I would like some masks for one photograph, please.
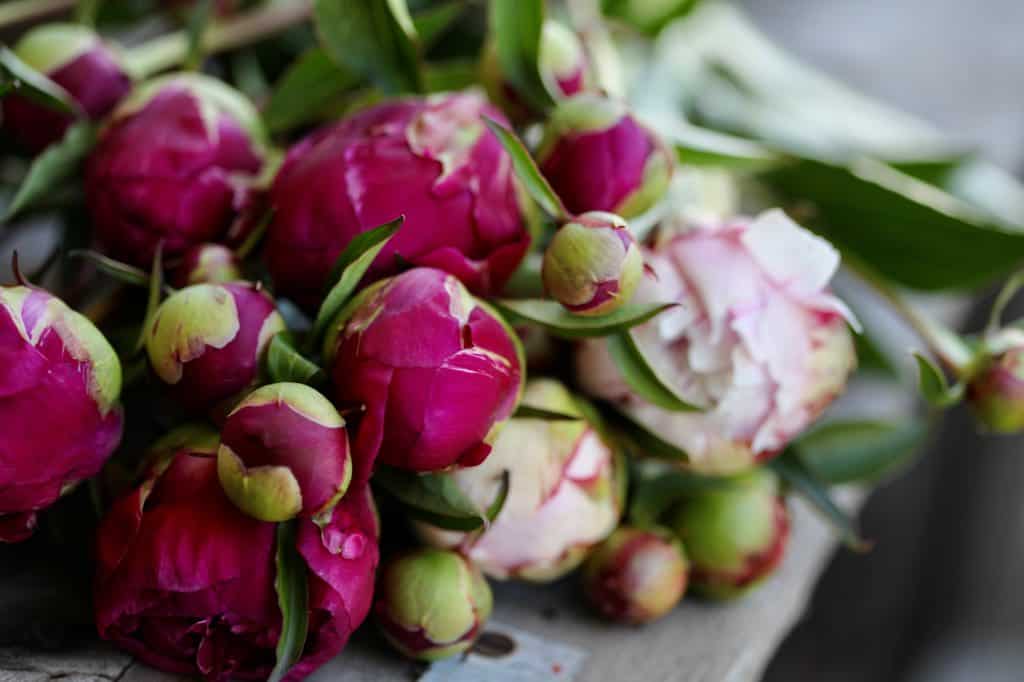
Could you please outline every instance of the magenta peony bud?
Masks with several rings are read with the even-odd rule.
[[[216,433],[177,441],[177,449],[161,454],[138,487],[114,504],[98,529],[94,610],[99,634],[153,667],[182,675],[197,675],[209,680],[265,680],[273,668],[282,619],[275,590],[276,564],[275,525],[246,516],[229,501],[218,481],[215,456]],[[309,630],[303,656],[284,679],[296,682],[339,653],[369,611],[378,555],[379,527],[370,491],[365,486],[349,490],[322,529],[306,518],[298,521],[297,550],[308,567]]]
[[[121,65],[115,52],[101,41],[98,35],[88,27],[72,24],[55,23],[35,27],[20,39],[14,49],[16,56],[66,90],[90,119],[98,120],[112,110],[131,88],[131,80]],[[71,115],[53,110],[19,95],[10,95],[2,99],[3,125],[20,145],[35,154],[61,138],[74,119]]]
[[[168,257],[178,256],[194,245],[222,237],[246,201],[263,162],[265,134],[257,111],[243,96],[216,79],[194,74],[176,74],[154,80],[140,87],[115,110],[87,164],[86,183],[87,199],[97,238],[104,251],[118,259],[149,268],[157,245],[163,240],[163,254]]]
[[[510,158],[480,117],[504,118],[478,94],[468,92],[392,101],[375,106],[332,126],[317,131],[291,149],[271,191],[275,215],[268,234],[267,263],[278,291],[308,308],[316,307],[335,259],[356,235],[405,214],[405,224],[377,257],[367,275],[372,280],[397,273],[399,265],[396,256],[411,264],[439,268],[455,275],[474,292],[484,294],[499,291],[524,256],[530,240],[521,210]]]
[[[510,472],[510,487],[503,508],[488,529],[468,534],[445,531],[420,523],[417,528],[423,538],[432,545],[458,549],[490,576],[500,579],[511,577],[541,582],[557,579],[579,566],[591,548],[606,538],[616,527],[622,501],[614,452],[587,422],[513,418],[497,437],[492,454],[479,466],[455,470],[448,474],[467,497],[482,509],[487,508],[497,496],[504,471]],[[525,405],[579,416],[580,412],[568,390],[555,380],[531,380],[522,399]]]
[[[329,518],[332,510],[349,486],[352,470],[345,421],[330,402],[313,388],[297,383],[276,383],[258,389],[245,398],[228,416],[223,427],[218,455],[218,475],[228,496],[242,511],[255,518],[266,521],[284,521],[300,515],[317,519]]]
[[[597,94],[583,93],[559,103],[549,119],[538,155],[541,170],[570,212],[607,211],[629,218],[639,215],[655,204],[667,190],[673,166],[672,153],[651,131],[640,124],[623,103]]]
[[[987,428],[995,432],[1009,434],[1024,430],[1024,331],[1011,327],[1002,330],[988,343],[991,355],[985,358],[973,373],[967,385],[967,399],[979,421]]]
[[[241,262],[233,250],[224,245],[212,243],[202,243],[189,248],[182,256],[180,260],[169,272],[170,281],[174,286],[182,288],[195,284],[218,284],[242,280]]]
[[[198,284],[175,292],[159,306],[146,331],[145,344],[153,371],[169,387],[174,397],[190,410],[201,411],[220,407],[223,402],[234,399],[257,382],[265,349],[273,336],[286,329],[283,319],[275,308],[274,301],[256,285],[241,282],[224,284]]]
[[[449,657],[468,650],[481,632],[492,610],[492,595],[488,583],[475,565],[458,553],[430,548],[422,548],[394,558],[383,566],[374,604],[374,615],[381,630],[392,645],[406,657],[430,661]]]
[[[556,232],[544,254],[542,277],[546,291],[570,311],[579,315],[602,315],[616,310],[631,299],[643,274],[643,256],[626,222],[614,214],[593,211],[574,218]]]
[[[454,276],[430,268],[416,268],[366,289],[348,317],[342,316],[327,341],[328,357],[338,402],[366,406],[356,440],[357,478],[370,475],[368,469],[377,453],[385,464],[418,471],[434,471],[454,465],[473,466],[487,457],[497,430],[510,417],[518,401],[524,369],[520,346],[512,330],[487,306],[469,294]]]
[[[585,595],[596,611],[610,620],[633,624],[650,622],[666,615],[680,602],[686,590],[688,575],[688,565],[681,544],[670,532],[663,529],[644,529],[620,527],[591,554],[584,566],[582,575]]]
[[[843,303],[829,292],[827,285],[839,264],[839,254],[831,245],[795,224],[781,211],[769,211],[754,219],[697,227],[663,238],[645,257],[658,277],[642,279],[635,300],[645,302],[675,301],[681,304],[633,331],[634,338],[658,373],[687,401],[707,408],[702,412],[670,412],[650,404],[631,392],[602,342],[583,342],[577,353],[577,377],[587,393],[611,401],[643,426],[685,451],[694,470],[719,473],[736,472],[777,454],[795,437],[805,430],[843,389],[857,361],[847,322],[854,319]]]
[[[118,401],[121,385],[121,366],[115,351],[90,321],[67,307],[61,300],[41,290],[21,286],[0,287],[0,434],[0,542],[12,542],[28,538],[36,524],[36,512],[50,505],[80,482],[97,474],[121,440],[123,416]]]
[[[690,582],[694,589],[707,597],[728,598],[740,595],[774,572],[783,558],[789,535],[790,519],[784,500],[780,495],[778,479],[773,473],[761,468],[737,478],[725,487],[715,487],[696,493],[681,504],[673,514],[670,525],[685,547],[692,566]]]

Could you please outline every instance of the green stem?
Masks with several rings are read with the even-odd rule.
[[[95,26],[97,16],[99,11],[101,0],[78,0],[75,13],[75,18],[77,22],[90,27]]]
[[[867,267],[856,262],[844,253],[843,264],[879,295],[888,302],[894,311],[900,315],[917,334],[933,354],[947,366],[958,377],[968,370],[973,358],[971,351],[956,333],[930,317],[912,307],[894,286]]]
[[[280,2],[213,24],[207,29],[203,38],[203,53],[209,55],[234,49],[251,43],[308,19],[312,12],[312,0],[296,0],[292,2]],[[144,78],[179,65],[188,57],[189,41],[185,31],[178,31],[160,37],[139,46],[126,50],[124,61],[129,71],[137,78]]]
[[[39,18],[71,9],[75,6],[77,0],[14,0],[0,5],[0,28],[25,23]]]

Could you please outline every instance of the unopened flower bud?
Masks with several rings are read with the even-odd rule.
[[[670,526],[683,543],[692,566],[690,582],[694,589],[708,597],[727,598],[740,595],[770,575],[781,562],[788,540],[790,521],[776,475],[767,470],[758,469],[723,484],[694,494],[681,503],[672,515]]]
[[[183,288],[190,285],[206,283],[213,284],[232,282],[243,279],[240,261],[233,250],[221,244],[211,243],[203,243],[190,248],[183,255],[180,261],[169,273],[173,285]]]
[[[492,610],[492,594],[486,580],[474,564],[457,552],[428,548],[423,548],[394,559],[383,566],[377,590],[374,613],[380,628],[389,642],[405,656],[430,661],[449,657],[467,650],[479,635]]]
[[[119,62],[117,54],[100,40],[99,36],[90,28],[77,24],[54,23],[39,26],[26,33],[15,46],[14,51],[18,58],[66,90],[90,119],[99,119],[108,113],[131,89],[131,80]],[[53,110],[17,94],[3,98],[3,124],[17,142],[30,151],[37,152],[61,138],[73,120],[71,115]]]
[[[668,187],[673,165],[671,152],[652,131],[640,124],[624,103],[598,94],[581,93],[559,103],[549,119],[538,155],[541,170],[570,212],[610,211],[628,219],[643,213],[663,196]]]
[[[351,479],[352,467],[345,421],[330,402],[316,390],[306,385],[286,382],[268,385],[254,391],[229,414],[223,427],[218,455],[218,475],[228,497],[246,514],[264,521],[284,521],[299,515],[326,519],[347,489]]]
[[[556,232],[544,254],[542,277],[547,292],[570,311],[580,315],[600,315],[612,312],[631,299],[643,273],[643,256],[626,222],[615,214],[593,211],[574,218]]]
[[[548,18],[543,24],[539,54],[539,68],[541,76],[552,95],[568,97],[584,90],[587,77],[587,58],[582,44],[576,33],[560,22]]]
[[[604,617],[620,622],[638,624],[656,620],[671,611],[682,598],[687,586],[688,566],[681,544],[671,533],[663,529],[644,529],[621,527],[599,546],[585,563],[582,576],[585,594],[593,607]]]
[[[967,398],[977,418],[987,428],[999,433],[1015,433],[1024,429],[1024,332],[1012,328],[1001,331],[994,342],[995,351],[973,375],[967,386]]]
[[[264,352],[273,335],[286,330],[284,321],[275,308],[274,301],[263,291],[251,284],[239,282],[223,284],[199,284],[177,291],[161,304],[146,331],[145,344],[152,367],[159,378],[171,388],[171,393],[187,408],[197,411],[207,410],[235,397],[257,381]]]

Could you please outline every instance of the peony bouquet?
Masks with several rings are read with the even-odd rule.
[[[857,97],[783,59],[727,4],[686,0],[491,0],[487,2],[280,0],[264,2],[163,2],[161,36],[122,45],[124,23],[143,19],[115,3],[82,2],[75,23],[32,22],[0,57],[7,196],[0,246],[13,278],[0,289],[0,543],[35,543],[61,520],[55,510],[84,495],[99,514],[90,553],[98,635],[156,668],[210,679],[300,680],[337,655],[368,616],[401,655],[430,662],[470,651],[501,602],[488,581],[551,582],[575,573],[597,617],[637,625],[667,616],[685,595],[715,600],[740,597],[770,578],[786,561],[795,495],[825,516],[852,548],[866,546],[831,488],[876,482],[901,469],[923,436],[924,409],[890,416],[831,408],[850,385],[921,396],[933,410],[967,400],[985,429],[1011,433],[1024,429],[1024,332],[1000,316],[1023,279],[1011,273],[1024,258],[1024,230],[1009,206],[966,189],[991,180],[1024,192],[979,159],[956,153],[930,129]],[[963,338],[913,306],[907,291],[968,290],[1010,276],[985,331]],[[883,304],[905,320],[917,344],[912,377],[874,311]],[[34,257],[18,259],[7,236],[38,222],[53,226]],[[839,101],[834,117],[816,104]]]

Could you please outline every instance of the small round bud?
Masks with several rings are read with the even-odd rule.
[[[466,651],[479,635],[492,610],[492,595],[488,583],[476,566],[456,552],[429,548],[423,548],[391,560],[382,568],[373,611],[383,634],[394,647],[407,657],[429,661],[445,658]]]
[[[214,409],[254,385],[258,378],[262,357],[271,337],[287,328],[268,294],[251,284],[239,282],[224,284],[197,284],[175,292],[159,306],[146,332],[145,343],[150,362],[157,376],[171,388],[171,393],[186,407],[195,411]]]
[[[543,23],[539,53],[539,70],[547,88],[555,96],[571,96],[583,90],[586,84],[587,68],[586,55],[579,37],[568,27],[558,21],[547,19]]]
[[[616,310],[632,298],[643,272],[643,256],[626,222],[614,214],[592,211],[577,217],[556,232],[545,252],[542,269],[542,277],[546,291],[570,311],[579,315],[602,315]]]
[[[215,284],[238,281],[243,279],[240,261],[233,250],[221,244],[211,243],[203,243],[190,248],[184,253],[180,262],[170,271],[170,277],[174,286],[182,288],[190,285],[206,283]]]
[[[660,200],[668,188],[673,166],[673,155],[653,132],[639,122],[624,103],[598,94],[583,92],[560,102],[550,116],[538,154],[538,161],[544,175],[571,212],[610,211],[628,219],[643,213]]]
[[[991,355],[985,359],[968,383],[967,398],[978,420],[986,427],[997,433],[1015,433],[1024,429],[1024,332],[1012,328],[1001,331],[989,344]]]
[[[253,392],[228,415],[221,434],[221,443],[217,453],[218,477],[229,499],[249,516],[265,521],[285,521],[299,515],[316,519],[328,517],[347,489],[352,476],[352,465],[344,419],[322,394],[303,384],[285,382],[265,386]]]
[[[789,535],[789,515],[779,491],[779,479],[770,471],[759,469],[733,479],[726,484],[697,493],[683,502],[674,512],[670,525],[685,547],[692,566],[690,584],[700,593],[713,598],[730,598],[744,593],[772,573],[781,562]]]
[[[681,544],[671,533],[663,529],[644,529],[621,527],[596,549],[584,565],[582,577],[586,596],[593,607],[603,616],[611,620],[634,624],[646,623],[662,617],[672,610],[682,598],[687,586],[688,566]]]

